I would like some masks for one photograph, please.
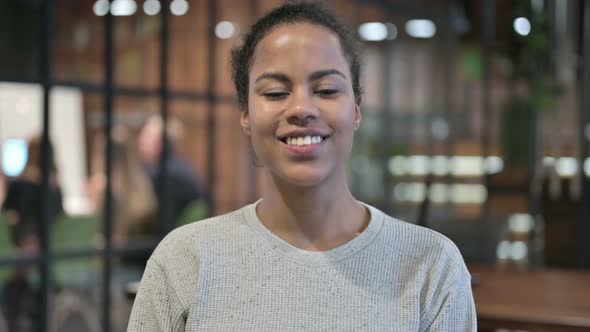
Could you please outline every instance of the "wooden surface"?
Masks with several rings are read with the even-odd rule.
[[[582,271],[539,269],[526,271],[510,270],[484,266],[469,266],[474,283],[473,291],[478,317],[479,328],[483,330],[499,328],[522,329],[533,331],[590,331],[590,271]]]

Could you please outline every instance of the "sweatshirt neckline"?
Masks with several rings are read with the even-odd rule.
[[[263,199],[257,201],[244,207],[244,215],[246,222],[255,233],[259,235],[264,243],[281,256],[286,258],[298,264],[308,266],[320,266],[329,265],[333,263],[347,258],[361,251],[373,242],[383,227],[383,213],[374,207],[361,202],[368,210],[370,214],[369,224],[362,232],[346,243],[335,248],[324,251],[308,251],[294,246],[281,238],[269,230],[259,219],[256,212],[256,207]]]

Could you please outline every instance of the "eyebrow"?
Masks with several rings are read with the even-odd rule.
[[[345,79],[346,79],[346,76],[341,72],[335,69],[330,69],[326,70],[323,70],[317,71],[313,73],[309,76],[309,80],[314,81],[329,75],[338,75]]]
[[[255,81],[255,83],[256,83],[264,79],[276,80],[284,83],[288,83],[291,82],[291,81],[288,76],[282,73],[275,73],[269,72],[271,73],[264,73],[259,76]]]
[[[309,75],[309,80],[314,81],[322,78],[329,75],[338,75],[345,79],[347,78],[343,73],[335,69],[329,69],[317,71]],[[291,82],[291,79],[287,75],[282,73],[278,73],[268,72],[269,73],[264,73],[259,76],[255,81],[255,83],[261,80],[266,79],[276,80],[285,83]]]

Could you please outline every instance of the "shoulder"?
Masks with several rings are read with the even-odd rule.
[[[433,230],[394,218],[372,207],[383,219],[383,228],[381,234],[381,245],[385,247],[390,253],[400,258],[412,265],[414,271],[423,271],[425,279],[435,277],[456,277],[460,275],[468,274],[462,255],[456,245],[447,237],[440,233]]]
[[[461,289],[470,287],[471,277],[460,252],[456,245],[448,238],[442,234],[433,230],[396,219],[383,213],[384,220],[381,241],[381,246],[388,249],[388,255],[395,255],[395,260],[400,263],[396,266],[407,273],[406,278],[419,289],[420,302],[423,308],[437,307],[447,294],[453,294]]]
[[[170,262],[177,263],[179,257],[183,257],[190,258],[191,261],[197,260],[200,253],[200,248],[210,244],[225,240],[234,235],[243,223],[243,217],[245,206],[243,208],[221,215],[194,222],[177,228],[170,232],[158,245],[154,251],[150,259],[162,265],[170,264]]]
[[[199,276],[207,272],[201,268],[206,259],[205,254],[221,243],[232,243],[221,239],[233,229],[240,225],[243,213],[243,208],[227,214],[192,223],[178,228],[169,233],[158,245],[148,261],[142,282],[147,284],[162,285],[173,290],[183,307],[187,309],[194,300],[193,296]]]
[[[438,232],[428,228],[403,221],[385,214],[381,212],[384,222],[384,235],[390,239],[398,242],[400,247],[404,247],[409,251],[419,254],[439,253],[451,256],[462,257],[456,246],[449,238]]]

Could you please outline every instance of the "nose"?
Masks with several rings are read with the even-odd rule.
[[[299,89],[293,92],[291,97],[290,102],[286,116],[287,116],[287,122],[290,124],[300,126],[305,125],[307,122],[315,120],[320,117],[320,113],[316,104],[315,106],[313,95],[305,89]]]

